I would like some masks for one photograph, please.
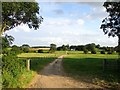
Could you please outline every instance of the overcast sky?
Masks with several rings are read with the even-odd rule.
[[[101,5],[103,5],[103,2],[38,2],[40,7],[40,13],[44,19],[44,20],[39,29],[37,30],[35,30],[29,29],[27,25],[22,25],[17,27],[12,30],[6,32],[7,34],[12,35],[15,39],[14,44],[19,45],[25,44],[29,44],[30,46],[34,46],[41,45],[48,46],[52,43],[54,43],[58,46],[65,44],[74,45],[84,45],[90,43],[94,43],[99,44],[102,46],[116,46],[117,44],[117,37],[113,38],[113,37],[108,38],[108,36],[104,34],[100,27],[102,21],[107,15],[106,11],[105,13],[105,8]]]

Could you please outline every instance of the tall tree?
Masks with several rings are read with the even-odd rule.
[[[56,44],[50,44],[50,51],[48,52],[52,53],[55,52],[57,48],[56,49]]]
[[[108,36],[112,36],[113,37],[117,36],[118,38],[118,44],[119,56],[120,54],[120,0],[119,0],[112,2],[107,0],[106,3],[105,1],[103,5],[106,9],[107,14],[108,12],[108,18],[107,16],[104,20],[103,18],[102,24],[100,28],[104,30],[102,31],[106,34],[108,34]]]
[[[0,36],[7,30],[9,30],[23,23],[23,24],[27,24],[29,27],[30,28],[38,29],[39,27],[39,23],[40,25],[43,20],[44,19],[40,16],[39,15],[39,8],[38,3],[34,2],[2,2],[2,27],[0,31]]]
[[[22,47],[26,48],[30,48],[31,47],[27,44],[23,44]]]

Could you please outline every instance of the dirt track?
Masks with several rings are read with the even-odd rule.
[[[33,80],[29,86],[29,88],[99,88],[101,87],[88,83],[84,82],[80,82],[79,80],[79,82],[71,78],[66,76],[63,71],[62,68],[61,62],[63,57],[64,56],[59,56],[61,57],[57,57],[59,58],[55,60],[43,69]]]

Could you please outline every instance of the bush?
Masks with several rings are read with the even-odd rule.
[[[43,53],[43,50],[39,49],[41,50],[38,50],[38,53]]]
[[[49,52],[49,53],[53,53],[57,50],[50,49]]]
[[[101,51],[101,54],[105,54],[105,51]]]
[[[29,48],[23,48],[23,52],[28,53],[29,52]]]
[[[16,55],[11,55],[13,54],[9,55],[6,56],[5,54],[2,58],[2,64],[3,62],[2,69],[2,83],[3,87],[6,87],[4,88],[9,87],[16,87],[17,85],[17,81],[22,73],[24,72],[22,72],[25,68],[25,60],[21,60],[16,57]]]
[[[88,51],[87,49],[83,49],[85,55],[86,53],[87,55]]]
[[[113,54],[113,52],[112,51],[108,51],[107,54]]]
[[[14,45],[11,50],[12,52],[13,53],[17,55],[18,54],[22,53],[23,51],[21,50],[23,49]]]
[[[3,48],[2,53],[4,56],[5,54],[8,55],[10,54],[10,50],[6,49],[8,48]]]
[[[96,52],[97,51],[93,50],[92,49],[91,54],[96,54]]]

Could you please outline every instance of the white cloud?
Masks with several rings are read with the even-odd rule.
[[[102,0],[100,1],[95,1],[91,2],[93,1],[89,2],[91,1],[82,2],[78,2],[78,4],[79,4],[82,5],[80,4],[84,5],[82,4],[87,5],[93,7],[101,7],[105,1],[106,0]]]
[[[89,20],[97,20],[97,19],[101,20],[106,17],[107,17],[108,14],[107,14],[105,10],[107,10],[105,8],[101,7],[92,7],[91,10],[91,12],[87,13],[89,12],[85,13],[85,17],[83,17]]]
[[[63,27],[68,26],[72,27],[70,26],[72,25],[73,26],[77,24],[78,25],[83,25],[84,24],[84,20],[82,19],[78,19],[74,20],[69,18],[45,18],[44,23],[43,21],[43,26],[47,26],[45,25],[50,26],[60,26],[58,27],[65,26]]]
[[[22,24],[12,29],[13,31],[18,32],[31,32],[33,30],[29,28],[27,24]]]
[[[62,26],[69,25],[73,22],[69,19],[59,18],[46,18],[47,19],[43,22],[45,25],[49,25]]]
[[[102,46],[117,46],[117,39],[118,41],[117,37],[113,38],[113,37],[108,38],[108,36],[106,35],[101,34],[103,33],[95,33],[97,34],[93,33],[95,34],[83,34],[80,36],[80,40],[81,44],[85,44],[92,43],[100,44]]]
[[[84,23],[85,22],[81,19],[78,19],[77,22],[79,25],[83,25]]]
[[[117,37],[113,38],[112,37],[110,38],[109,39],[107,35],[105,35],[96,33],[92,34],[91,34],[92,32],[87,34],[83,34],[78,32],[79,34],[80,35],[76,35],[74,32],[72,35],[72,32],[64,32],[63,36],[59,35],[61,36],[57,36],[51,35],[53,36],[47,37],[50,35],[46,36],[38,36],[40,37],[35,36],[33,37],[29,36],[21,37],[22,43],[27,43],[31,45],[46,45],[48,46],[52,43],[54,43],[58,46],[65,44],[74,45],[84,45],[90,43],[100,44],[102,46],[116,46],[117,44],[117,39],[118,41]]]
[[[84,5],[88,7],[89,7],[90,10],[84,13],[82,13],[84,14],[80,16],[82,19],[87,20],[99,20],[97,19],[101,20],[107,16],[108,15],[106,11],[105,7],[103,7],[104,2],[78,2],[78,5]]]

